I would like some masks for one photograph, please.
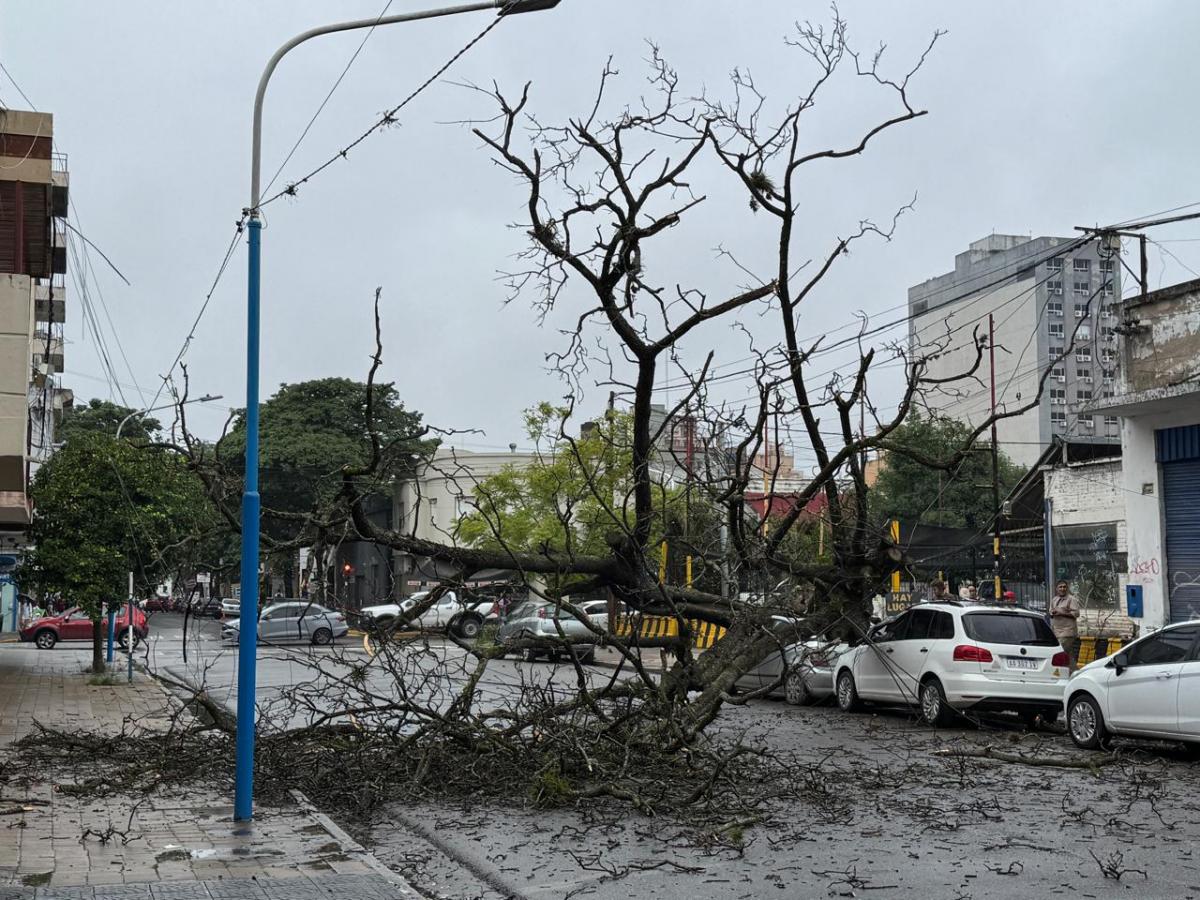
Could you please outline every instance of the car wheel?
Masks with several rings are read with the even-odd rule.
[[[790,671],[787,676],[785,682],[785,700],[792,705],[809,705],[813,699],[811,693],[808,689],[803,674],[798,671]]]
[[[331,630],[324,627],[322,627],[315,630],[312,636],[312,643],[315,645],[330,645],[333,641],[333,636]]]
[[[35,644],[39,649],[46,650],[52,649],[55,645],[57,641],[57,636],[53,631],[43,630],[36,635],[35,640]]]
[[[1081,748],[1093,750],[1101,748],[1107,737],[1107,732],[1099,706],[1089,694],[1081,694],[1072,699],[1067,715],[1067,729],[1074,743]]]
[[[853,712],[859,709],[861,705],[853,677],[849,670],[844,670],[838,675],[836,695],[839,708],[845,712]]]
[[[468,616],[457,623],[456,629],[461,637],[468,640],[472,640],[478,637],[481,630],[481,624],[479,620],[472,616]]]
[[[120,638],[120,645],[123,651],[130,652],[133,647],[137,647],[138,637],[131,629],[126,629],[122,631]]]
[[[951,710],[946,701],[943,689],[939,681],[935,678],[930,678],[921,684],[919,694],[921,717],[926,724],[935,727],[943,726],[948,724],[951,716]]]
[[[522,656],[523,660],[531,663],[536,661],[538,656],[537,652],[534,648],[530,647],[524,649]]]
[[[1185,755],[1192,760],[1200,760],[1200,743],[1193,741],[1183,741],[1181,745]]]

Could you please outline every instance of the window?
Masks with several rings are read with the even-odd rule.
[[[1087,315],[1088,309],[1087,305],[1080,305],[1078,304],[1074,306],[1074,316],[1077,320],[1083,318]]]
[[[1064,411],[1055,410],[1051,412],[1050,418],[1052,427],[1059,428],[1065,428],[1066,422],[1066,415]]]
[[[1101,359],[1103,363],[1110,364],[1115,361],[1115,351],[1109,348],[1104,348],[1101,353]],[[1106,377],[1111,377],[1111,375],[1107,375]]]
[[[1063,323],[1057,322],[1051,322],[1048,327],[1050,337],[1064,337],[1064,327]]]
[[[1065,381],[1065,368],[1061,366],[1056,366],[1051,371],[1051,377],[1058,381],[1062,382]]]
[[[1081,362],[1090,362],[1092,359],[1092,353],[1090,348],[1078,348],[1076,351],[1076,361]]]
[[[1062,301],[1049,301],[1047,305],[1047,311],[1050,316],[1061,317],[1065,314]],[[1061,289],[1057,292],[1061,294]]]
[[[1058,641],[1046,621],[1040,616],[1006,612],[968,613],[962,619],[967,636],[973,640],[984,643],[1030,646],[1058,646]]]
[[[919,301],[915,301],[912,305],[912,311],[913,315],[918,315],[924,313],[928,307],[928,300],[921,300]]]
[[[1049,271],[1062,271],[1063,265],[1063,260],[1060,258],[1052,258],[1047,261],[1047,267]]]
[[[1093,378],[1091,370],[1086,368],[1077,368],[1077,379],[1086,383],[1092,383]]]
[[[1101,326],[1100,333],[1104,340],[1109,341],[1115,340],[1115,329],[1110,326]]]
[[[1078,389],[1076,392],[1076,401],[1080,403],[1092,401],[1092,391],[1089,389]]]
[[[890,622],[886,622],[876,628],[871,636],[873,641],[882,642],[906,639],[912,614],[911,612],[900,616]]]
[[[1060,345],[1053,345],[1049,348],[1050,358],[1053,360],[1057,360],[1063,357],[1064,347]]]
[[[1078,416],[1077,421],[1079,426],[1086,430],[1094,430],[1094,417],[1089,415],[1084,416]]]
[[[1078,340],[1090,340],[1092,336],[1091,327],[1085,323],[1079,326],[1077,333]]]
[[[1114,392],[1111,388],[1107,388],[1102,391],[1101,396],[1102,398],[1107,400],[1116,397]]]
[[[1077,258],[1073,260],[1073,271],[1076,273],[1090,273],[1091,267],[1089,259]]]
[[[1101,260],[1099,263],[1099,271],[1104,274],[1112,274],[1114,270],[1114,260]]]
[[[924,609],[914,609],[909,613],[910,624],[904,639],[909,640],[923,640],[929,638],[929,631],[935,619],[934,610]]]
[[[1200,629],[1200,626],[1185,626],[1165,630],[1132,645],[1124,654],[1129,666],[1150,665],[1158,665],[1185,661]]]
[[[1118,305],[1114,303],[1105,303],[1102,308],[1102,315],[1110,317],[1116,317],[1118,314]]]
[[[1073,290],[1076,295],[1088,295],[1090,288],[1090,284],[1086,281],[1075,280],[1073,284]]]
[[[1103,284],[1102,289],[1104,296],[1114,296],[1114,286],[1111,281],[1108,281]]]
[[[1047,282],[1047,292],[1051,295],[1063,295],[1063,282],[1060,280],[1051,280]]]
[[[1118,417],[1114,416],[1104,416],[1104,422],[1106,426],[1119,426],[1119,421]]]
[[[1060,405],[1065,404],[1066,393],[1064,388],[1051,388],[1049,392],[1051,405]]]

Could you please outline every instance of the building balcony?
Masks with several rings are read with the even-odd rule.
[[[66,302],[66,287],[61,285],[40,284],[34,286],[34,302],[35,322],[61,324],[65,322]]]
[[[49,336],[44,332],[39,332],[34,335],[31,353],[35,382],[37,378],[44,378],[61,372],[64,366],[63,343],[61,338]]]

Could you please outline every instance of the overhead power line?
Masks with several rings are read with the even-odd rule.
[[[415,89],[394,106],[383,113],[372,125],[314,169],[295,181],[290,182],[280,191],[261,202],[260,209],[285,196],[295,196],[299,188],[341,159],[346,159],[351,151],[373,134],[396,123],[396,114],[422,93],[505,19],[504,11],[502,10],[495,18]]]

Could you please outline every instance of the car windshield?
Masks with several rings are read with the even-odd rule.
[[[1047,623],[1041,617],[1018,613],[987,612],[964,614],[963,623],[967,636],[978,642],[1000,644],[1043,646],[1058,646],[1058,641]]]
[[[510,618],[523,618],[535,615],[537,610],[542,607],[550,605],[541,601],[527,601],[519,606],[510,613]]]

